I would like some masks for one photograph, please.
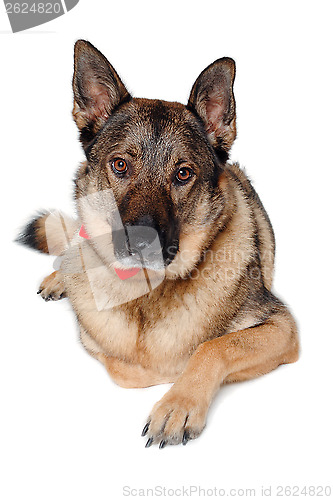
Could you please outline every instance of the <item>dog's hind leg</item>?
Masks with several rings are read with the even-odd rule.
[[[208,410],[214,396],[222,383],[250,379],[269,372],[281,364],[295,362],[298,358],[298,339],[296,325],[289,312],[281,305],[280,310],[270,316],[267,321],[259,325],[236,332],[227,334],[201,344],[191,357],[186,368],[170,390],[166,394],[154,407],[145,429],[148,439],[147,446],[159,440],[161,448],[168,444],[186,443],[188,439],[197,437],[204,428]]]
[[[173,377],[167,377],[146,368],[138,364],[131,364],[113,357],[102,354],[95,356],[103,363],[112,379],[120,386],[126,388],[139,388],[148,387],[161,384],[174,382]]]
[[[99,360],[105,367],[108,373],[114,382],[120,386],[126,388],[141,388],[166,383],[174,382],[174,378],[170,377],[166,377],[151,370],[145,368],[139,364],[127,362],[106,354],[102,347],[97,342],[81,325],[80,327],[80,338],[83,345],[90,355]]]

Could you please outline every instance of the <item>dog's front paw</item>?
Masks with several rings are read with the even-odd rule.
[[[184,445],[191,439],[197,438],[205,427],[207,409],[207,405],[203,402],[182,392],[177,391],[172,388],[153,408],[147,423],[142,432],[142,436],[147,436],[148,440],[145,447],[150,447],[153,443],[159,443],[159,447],[163,448],[168,444],[173,445],[182,443]]]
[[[65,289],[64,284],[58,271],[55,271],[44,279],[41,284],[37,293],[41,295],[42,298],[46,301],[52,300],[54,301],[62,299],[65,295]]]

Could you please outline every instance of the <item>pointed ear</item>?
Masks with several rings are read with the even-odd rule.
[[[236,124],[235,101],[233,91],[233,86],[235,75],[235,63],[233,59],[225,57],[216,61],[206,68],[199,76],[193,86],[189,99],[188,108],[198,114],[203,121],[210,141],[221,157],[227,158],[226,152],[231,148],[236,136]]]
[[[131,99],[130,95],[114,69],[105,57],[93,45],[86,41],[82,40],[78,40],[75,45],[74,54],[74,69],[73,84],[74,98],[73,117],[81,133],[79,138],[84,146],[89,144],[108,119],[112,112],[121,104]]]

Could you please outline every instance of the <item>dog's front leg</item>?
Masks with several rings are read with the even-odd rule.
[[[183,373],[168,392],[154,407],[143,432],[148,438],[146,446],[150,446],[153,442],[160,442],[160,447],[170,444],[186,443],[189,439],[197,438],[205,426],[208,409],[214,396],[222,383],[249,379],[269,372],[281,364],[297,361],[298,355],[298,342],[297,331],[294,321],[286,309],[272,316],[263,324],[219,337],[201,344],[190,359]]]
[[[53,300],[54,301],[62,299],[66,296],[65,290],[65,286],[63,278],[59,271],[55,271],[49,275],[44,279],[40,285],[38,292],[45,301]]]

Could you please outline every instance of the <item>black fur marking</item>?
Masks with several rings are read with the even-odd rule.
[[[40,251],[40,242],[37,237],[36,233],[38,220],[43,217],[49,213],[46,211],[40,211],[20,232],[16,239],[14,241],[17,243],[27,246],[32,249]]]
[[[94,124],[95,123],[91,122],[89,124],[81,129],[80,136],[80,140],[82,144],[88,144],[92,142],[96,134],[93,129],[94,129]]]
[[[221,138],[221,144],[217,145],[219,146],[215,148],[215,153],[222,164],[225,164],[229,158],[229,155],[227,151],[223,148],[222,144],[223,142]]]

